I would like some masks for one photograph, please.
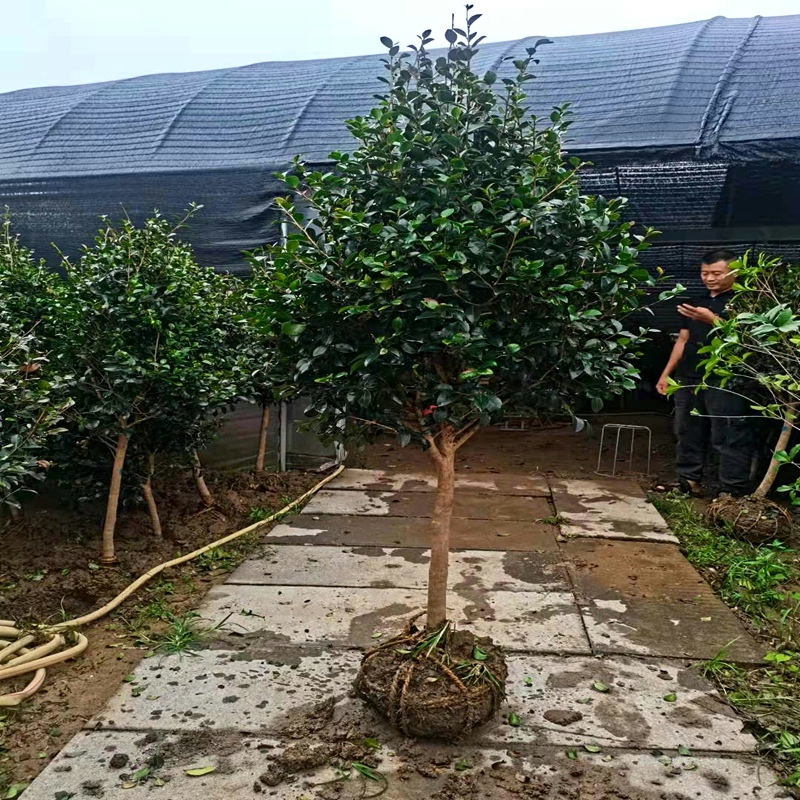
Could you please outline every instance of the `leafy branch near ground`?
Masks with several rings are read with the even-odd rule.
[[[708,528],[688,500],[678,495],[653,496],[653,504],[667,520],[680,541],[681,548],[691,563],[700,570],[722,599],[744,617],[768,643],[767,667],[745,667],[726,662],[724,651],[703,666],[704,674],[714,681],[733,706],[755,726],[765,750],[775,758],[789,785],[800,788],[800,620],[800,561],[796,552],[778,543],[756,546]]]

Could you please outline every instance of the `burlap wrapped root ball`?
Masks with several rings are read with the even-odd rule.
[[[707,520],[711,524],[753,544],[764,544],[775,540],[786,541],[790,536],[792,529],[792,517],[785,508],[765,498],[750,496],[738,498],[727,496],[716,499],[710,506],[707,512]]]
[[[488,638],[477,638],[471,632],[449,630],[436,647],[422,646],[430,642],[430,633],[408,627],[404,633],[365,654],[355,685],[356,692],[407,736],[456,741],[495,716],[504,698],[507,667],[501,649]]]

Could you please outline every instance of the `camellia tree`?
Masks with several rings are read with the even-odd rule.
[[[21,492],[30,491],[33,482],[42,478],[51,461],[52,441],[63,430],[58,426],[69,403],[62,378],[55,372],[47,357],[49,322],[46,317],[58,287],[58,278],[48,270],[44,264],[35,260],[31,251],[23,246],[12,231],[10,218],[7,212],[0,226],[0,508],[19,509]]]
[[[284,242],[266,247],[259,260],[266,266],[257,310],[278,340],[283,363],[291,368],[299,396],[307,397],[314,427],[329,440],[364,438],[378,432],[391,433],[403,444],[422,445],[434,462],[438,479],[432,522],[426,629],[420,636],[432,636],[429,657],[446,639],[448,557],[457,452],[478,430],[518,407],[562,414],[585,400],[597,410],[606,398],[634,387],[638,373],[634,361],[639,334],[627,333],[621,320],[640,305],[651,277],[636,262],[640,251],[648,245],[649,231],[637,236],[624,216],[625,200],[585,196],[579,186],[580,161],[566,156],[563,143],[569,120],[566,108],[555,109],[545,125],[529,114],[525,96],[542,39],[509,65],[508,78],[473,70],[479,39],[469,5],[466,26],[445,31],[449,49],[437,56],[429,52],[430,30],[408,54],[386,37],[385,90],[371,114],[348,121],[355,151],[331,153],[332,169],[312,172],[300,159],[282,179],[294,195],[278,202],[290,232]],[[504,678],[504,670],[490,659],[471,665]],[[476,725],[480,716],[472,705],[455,727]],[[409,718],[397,710],[383,709],[397,721]],[[432,732],[407,722],[406,732]],[[417,654],[413,642],[399,651]]]
[[[798,462],[800,443],[790,448],[792,433],[798,429],[798,410],[800,406],[800,268],[762,253],[753,259],[749,253],[730,266],[737,272],[733,298],[728,302],[726,318],[720,321],[714,331],[714,337],[702,351],[705,355],[706,380],[712,377],[726,390],[745,394],[751,400],[753,411],[781,422],[781,429],[765,474],[752,495],[745,498],[726,498],[711,505],[711,518],[730,526],[736,532],[755,542],[781,538],[791,530],[791,518],[782,508],[768,499],[782,465]],[[788,494],[792,504],[800,504],[800,480],[777,489]]]
[[[195,445],[202,442],[216,415],[239,397],[241,378],[238,369],[243,360],[230,329],[228,312],[231,280],[197,264],[189,246],[177,239],[177,227],[157,214],[138,227],[127,218],[117,227],[107,223],[76,264],[65,261],[65,289],[56,313],[64,343],[58,349],[63,366],[75,375],[72,421],[86,440],[106,445],[113,457],[103,534],[102,561],[112,564],[115,560],[114,535],[124,472],[139,476],[155,532],[161,531],[150,484],[155,453],[189,452],[196,462]]]

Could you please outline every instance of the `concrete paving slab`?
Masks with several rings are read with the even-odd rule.
[[[437,480],[435,475],[428,473],[406,473],[378,470],[348,469],[329,484],[327,488],[334,489],[416,492],[435,492]],[[537,473],[519,475],[499,473],[471,473],[467,476],[457,474],[455,480],[456,492],[498,493],[504,495],[520,495],[546,497],[550,497],[550,489],[545,475]]]
[[[607,479],[589,480],[560,479],[551,482],[553,501],[559,516],[563,518],[562,531],[566,536],[635,539],[677,543],[677,539],[652,504],[648,503],[640,486],[632,481]]]
[[[394,517],[318,515],[299,515],[283,523],[276,525],[269,534],[269,543],[334,545],[362,547],[369,546],[419,548],[427,549],[430,544],[430,522],[424,518]],[[557,527],[548,524],[512,521],[492,521],[461,519],[453,519],[451,529],[451,548],[455,550],[546,551],[558,552]]]
[[[683,757],[673,753],[672,757],[604,748],[600,753],[577,752],[572,760],[563,749],[542,747],[532,751],[484,750],[469,746],[448,747],[423,744],[408,754],[385,746],[377,754],[377,770],[386,778],[383,800],[429,800],[433,797],[479,797],[486,800],[513,800],[524,796],[538,800],[596,800],[617,797],[632,800],[782,800],[790,795],[777,784],[777,776],[759,761],[745,756],[724,757],[701,754]],[[155,796],[178,800],[244,800],[260,795],[276,800],[321,800],[335,795],[340,800],[363,798],[383,787],[354,776],[337,786],[332,796],[330,781],[339,776],[333,768],[325,766],[298,775],[293,782],[269,788],[258,780],[281,745],[275,740],[229,732],[206,736],[161,734],[157,741],[147,742],[140,733],[113,731],[80,733],[26,791],[26,800],[51,800],[55,797],[101,797],[116,800]],[[130,776],[156,756],[163,762],[141,784],[130,789]],[[113,755],[127,755],[130,763],[120,770],[108,766]],[[200,777],[187,776],[186,769],[212,766],[215,771]],[[467,768],[460,773],[454,769],[459,762]]]
[[[743,722],[697,672],[668,661],[647,662],[621,657],[605,659],[574,657],[565,662],[562,657],[510,654],[507,705],[499,719],[475,732],[470,741],[486,747],[526,745],[629,747],[674,750],[681,746],[700,751],[747,752],[757,748],[753,737],[742,732]],[[240,650],[206,650],[189,657],[174,656],[144,661],[134,673],[135,681],[124,685],[102,713],[87,726],[123,730],[228,730],[277,735],[286,721],[309,709],[320,700],[320,687],[341,706],[353,709],[349,716],[365,718],[369,716],[359,700],[347,697],[362,657],[355,651],[333,651],[318,647],[287,647],[257,635],[239,638]],[[508,710],[519,714],[519,728],[507,725]],[[381,741],[392,735],[387,723],[375,731]],[[598,680],[610,689],[600,694],[593,687]],[[675,701],[665,701],[664,696],[675,694]]]
[[[226,583],[230,584],[363,587],[426,589],[430,551],[413,548],[394,548],[366,547],[344,548],[328,546],[276,545],[265,549],[259,558],[246,561],[230,575]],[[570,591],[570,585],[566,570],[556,553],[477,551],[458,551],[451,554],[449,580],[450,587],[471,588],[478,591]]]
[[[291,714],[309,707],[320,700],[320,687],[324,687],[325,696],[341,701],[350,690],[361,660],[361,654],[355,651],[332,652],[320,647],[285,647],[256,637],[245,641],[241,651],[209,649],[186,655],[146,659],[134,672],[134,681],[124,684],[100,715],[89,723],[90,729],[100,723],[102,727],[123,730],[177,730],[232,729],[251,732],[277,731]]]
[[[322,490],[315,495],[301,511],[302,515],[338,515],[416,517],[430,517],[433,510],[435,497],[432,493],[408,492],[390,492],[355,490]],[[510,495],[464,493],[455,495],[453,517],[496,521],[511,520],[533,522],[554,517],[547,498]]]
[[[629,748],[675,750],[680,746],[694,750],[728,752],[753,752],[758,744],[751,735],[743,732],[743,722],[698,671],[671,660],[642,660],[617,656],[604,659],[581,657],[562,658],[554,656],[511,655],[508,659],[509,675],[507,685],[508,705],[520,718],[520,727],[510,727],[502,720],[494,721],[480,730],[479,739],[485,743],[528,744],[581,747],[585,744]],[[601,693],[594,688],[598,682],[609,689]]]
[[[587,540],[573,540],[563,544],[592,646],[596,652],[617,653],[626,652],[668,657],[711,658],[728,645],[728,657],[741,662],[759,662],[765,649],[749,635],[732,611],[726,607],[676,547],[657,543]]]
[[[230,615],[226,625],[234,635],[260,631],[271,641],[291,644],[322,643],[338,647],[369,647],[381,639],[398,633],[410,617],[426,608],[426,593],[419,590],[237,585],[225,584],[210,591],[200,612],[204,618],[216,623]],[[480,592],[468,587],[452,592],[449,602],[450,617],[458,626],[472,631],[479,636],[488,635],[509,651],[590,653],[589,647],[573,595],[566,592]]]

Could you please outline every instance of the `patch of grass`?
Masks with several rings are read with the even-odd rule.
[[[195,563],[198,569],[208,572],[219,570],[231,570],[236,563],[237,557],[231,550],[224,547],[216,547],[202,554],[195,559]]]
[[[201,648],[214,635],[226,629],[226,624],[231,615],[226,616],[223,620],[212,625],[206,625],[197,612],[191,611],[181,616],[169,615],[169,626],[166,631],[153,634],[139,634],[141,643],[151,648],[153,652],[165,655],[180,653],[188,653]]]
[[[777,541],[761,546],[755,546],[708,527],[703,519],[684,496],[673,493],[652,498],[653,504],[666,519],[679,539],[682,550],[693,565],[700,570],[725,602],[747,616],[760,633],[774,640],[774,644],[794,647],[800,633],[796,612],[800,601],[800,566],[796,552]]]
[[[668,521],[689,561],[703,573],[723,600],[747,618],[761,635],[768,640],[770,652],[765,655],[766,667],[744,667],[727,661],[725,649],[702,666],[702,671],[741,714],[751,722],[766,752],[774,758],[789,787],[800,788],[800,630],[800,565],[796,552],[777,542],[761,546],[755,546],[708,527],[686,498],[675,493],[652,498],[654,505]]]
[[[564,525],[566,521],[564,517],[560,515],[554,515],[545,517],[535,520],[537,522],[541,524],[551,525],[555,526],[559,526]]]

